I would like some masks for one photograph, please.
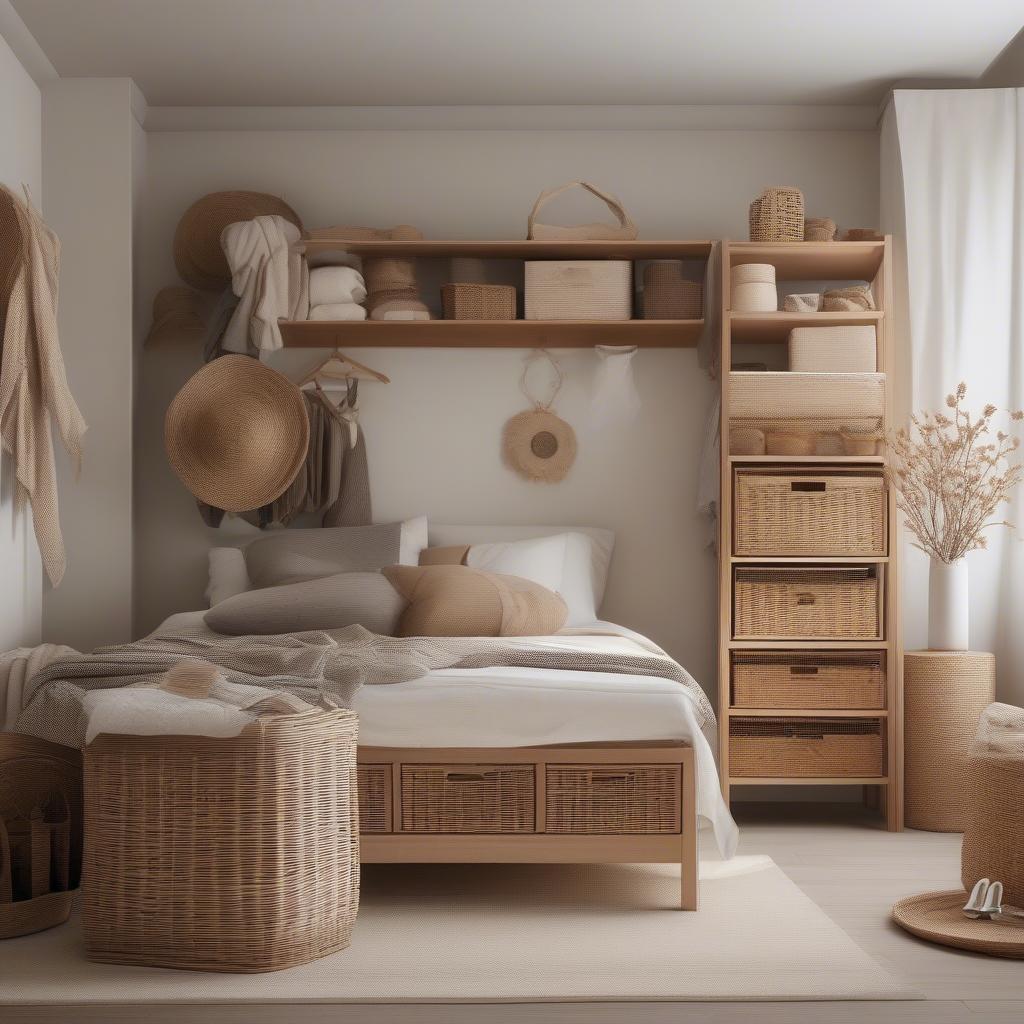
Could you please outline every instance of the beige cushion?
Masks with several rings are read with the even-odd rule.
[[[206,613],[205,622],[215,632],[231,635],[276,635],[293,632],[339,629],[356,623],[376,634],[394,635],[405,603],[404,599],[380,572],[349,572],[306,581],[249,591],[224,600]]]
[[[567,606],[560,596],[533,582],[516,577],[496,574],[452,564],[428,566],[392,566],[384,569],[383,574],[409,603],[400,620],[397,636],[525,636],[549,635],[561,629],[567,618]]]
[[[424,566],[447,564],[465,565],[470,549],[470,545],[455,545],[453,546],[424,548],[420,553],[419,565]]]

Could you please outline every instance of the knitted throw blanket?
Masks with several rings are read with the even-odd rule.
[[[714,713],[705,695],[689,674],[652,642],[582,630],[566,630],[554,637],[496,638],[395,638],[376,635],[355,624],[342,630],[266,636],[223,636],[201,624],[162,631],[136,642],[53,661],[27,682],[16,730],[70,746],[80,746],[86,730],[81,700],[85,691],[151,683],[182,659],[202,659],[218,664],[230,682],[290,692],[315,703],[323,696],[348,707],[361,685],[387,685],[420,678],[432,670],[447,668],[525,667],[558,670],[618,673],[671,679],[686,688],[694,700],[697,720],[702,729],[714,722]]]

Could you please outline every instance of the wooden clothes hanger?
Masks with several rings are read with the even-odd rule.
[[[320,383],[320,380],[346,382],[352,380],[371,380],[382,383],[390,383],[390,377],[346,356],[336,348],[331,355],[307,374],[299,383],[300,387],[312,382]]]

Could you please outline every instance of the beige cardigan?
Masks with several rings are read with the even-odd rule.
[[[3,319],[2,348],[0,355],[0,443],[14,458],[18,505],[31,504],[35,532],[46,573],[55,587],[63,577],[66,561],[59,521],[51,416],[56,422],[60,435],[77,473],[81,464],[81,442],[86,425],[68,387],[58,336],[56,314],[61,243],[33,207],[0,184],[0,315]]]

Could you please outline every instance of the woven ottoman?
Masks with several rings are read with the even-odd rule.
[[[358,907],[359,869],[356,763],[357,716],[347,709],[263,716],[234,737],[98,735],[84,751],[85,839],[82,891],[86,952],[91,961],[223,972],[264,972],[299,965],[348,947]]]

